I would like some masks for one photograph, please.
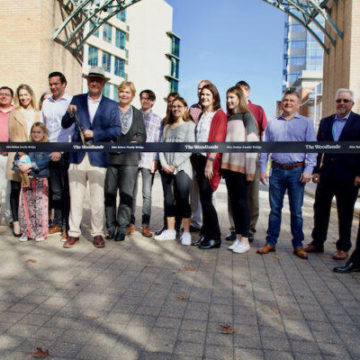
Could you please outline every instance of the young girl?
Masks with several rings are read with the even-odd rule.
[[[21,201],[19,209],[19,217],[21,236],[19,241],[28,241],[29,238],[39,241],[45,240],[48,233],[48,183],[49,171],[50,153],[44,152],[31,152],[28,155],[32,163],[21,161],[17,153],[15,157],[15,167],[21,172],[29,175],[29,186],[23,183],[21,185]],[[39,122],[35,122],[31,127],[30,138],[31,142],[46,142],[48,134],[45,125]]]
[[[191,245],[190,225],[191,219],[191,210],[189,200],[189,196],[192,177],[192,168],[190,160],[191,153],[169,152],[165,153],[160,153],[160,160],[162,168],[161,173],[164,193],[165,205],[165,213],[167,220],[167,229],[153,239],[158,240],[176,240],[175,221],[175,217],[178,213],[183,219],[184,231],[181,237],[181,241],[182,245]],[[178,97],[173,101],[170,114],[165,119],[164,125],[165,125],[162,141],[167,143],[182,142],[194,142],[194,136],[195,125],[188,114],[186,101],[182,97]]]

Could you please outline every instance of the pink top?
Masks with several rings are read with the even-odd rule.
[[[3,112],[0,108],[0,142],[9,142],[10,138],[9,137],[9,118],[11,111],[12,109],[13,111],[13,107],[11,107],[9,112]]]

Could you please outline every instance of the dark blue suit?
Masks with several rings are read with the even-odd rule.
[[[338,250],[348,251],[351,247],[351,229],[354,207],[355,202],[357,198],[358,190],[354,185],[354,180],[356,176],[360,176],[360,154],[325,154],[319,153],[316,166],[313,172],[320,174],[320,181],[317,187],[314,206],[314,228],[312,234],[313,240],[312,244],[322,250],[325,240],[326,242],[332,198],[336,196],[338,214],[339,228],[339,239],[336,244]],[[360,141],[360,115],[351,112],[338,140],[340,141]],[[317,141],[334,141],[332,130],[335,119],[335,114],[321,120],[317,137]]]
[[[81,94],[73,97],[71,104],[76,105],[79,120],[84,130],[89,129],[93,131],[93,139],[95,143],[100,142],[107,142],[116,139],[121,133],[120,116],[118,106],[116,102],[104,96],[103,95],[93,120],[90,124],[90,119],[87,102],[88,94]],[[92,165],[100,167],[108,167],[109,159],[109,154],[105,152],[89,152],[89,158]],[[71,152],[69,158],[70,163],[80,164],[85,156],[85,152]],[[74,122],[74,117],[67,112],[62,119],[62,128],[69,128]],[[80,132],[77,126],[75,126],[72,138],[72,142],[81,142]]]

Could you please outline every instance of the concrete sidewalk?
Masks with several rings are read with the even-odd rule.
[[[293,256],[290,241],[288,203],[284,204],[282,233],[276,253],[263,256],[256,254],[256,248],[264,243],[269,211],[267,189],[261,187],[261,215],[252,249],[245,255],[236,255],[227,250],[227,242],[219,249],[206,251],[191,247],[184,247],[175,241],[159,242],[145,238],[137,231],[123,242],[107,241],[105,249],[95,249],[89,239],[89,209],[86,205],[84,233],[79,245],[71,249],[63,249],[59,238],[54,236],[41,243],[30,242],[22,243],[13,237],[8,227],[1,227],[0,258],[1,269],[0,284],[0,359],[32,359],[30,352],[36,352],[36,348],[48,349],[52,359],[117,360],[209,360],[312,359],[337,360],[360,359],[360,273],[339,275],[332,272],[332,268],[339,263],[331,259],[337,234],[337,219],[333,213],[325,253],[310,256],[308,262]],[[157,230],[162,224],[162,193],[160,179],[155,177],[152,228]],[[228,218],[226,208],[226,189],[222,183],[217,193],[216,201],[224,238],[228,231]],[[304,205],[304,230],[308,240],[312,229],[312,198],[306,197]],[[225,326],[229,334],[221,334],[221,324]],[[354,220],[353,235],[354,240],[358,223]],[[140,205],[137,210],[137,219],[141,219]]]

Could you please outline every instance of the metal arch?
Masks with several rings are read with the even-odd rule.
[[[329,53],[330,49],[314,30],[311,25],[313,25],[317,27],[331,43],[334,47],[336,44],[336,40],[317,19],[318,16],[323,17],[326,24],[328,24],[335,34],[341,38],[343,38],[343,32],[339,30],[334,21],[332,20],[329,8],[327,6],[328,0],[262,0],[293,17],[307,29],[314,37],[327,53]]]
[[[64,46],[72,49],[75,54],[79,52],[86,41],[94,32],[109,19],[121,11],[142,0],[58,0],[60,6],[67,16],[61,25],[54,34],[52,38],[53,40],[61,42]],[[87,22],[91,23],[93,26],[89,32],[84,33],[84,28]]]

